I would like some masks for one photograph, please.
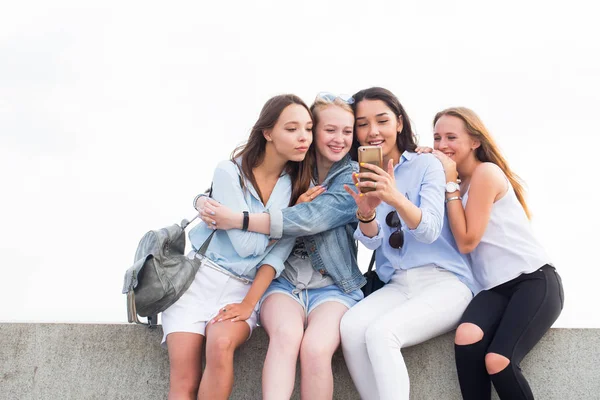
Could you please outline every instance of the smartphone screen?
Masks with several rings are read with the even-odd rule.
[[[382,148],[379,146],[360,146],[358,149],[358,157],[359,163],[367,163],[376,165],[382,169],[383,164],[382,153]],[[361,190],[363,193],[375,190],[374,188],[370,187],[362,187]],[[367,168],[360,167],[360,172],[374,172]],[[372,179],[364,178],[360,181],[373,181]]]

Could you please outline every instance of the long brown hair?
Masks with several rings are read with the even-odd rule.
[[[490,162],[496,164],[504,173],[508,179],[514,190],[518,200],[522,206],[528,218],[532,218],[524,196],[525,191],[522,179],[512,171],[503,155],[502,155],[498,146],[478,115],[473,111],[464,107],[453,107],[441,111],[436,114],[433,121],[434,128],[436,123],[443,115],[453,116],[461,119],[464,123],[468,134],[474,139],[480,142],[480,146],[475,149],[475,155],[478,160],[482,162]]]
[[[353,95],[354,101],[352,105],[355,116],[358,103],[364,100],[380,100],[384,102],[397,117],[402,119],[403,129],[397,134],[396,143],[401,155],[404,151],[415,152],[417,145],[417,139],[412,129],[409,117],[397,97],[389,90],[379,87],[373,87],[359,91]],[[357,160],[359,143],[356,137],[356,124],[355,122],[353,144],[350,153],[353,160]]]
[[[254,125],[249,136],[248,140],[245,144],[238,147],[232,152],[231,159],[234,163],[237,163],[236,159],[241,157],[241,165],[238,165],[242,172],[244,179],[242,185],[244,190],[246,186],[245,179],[249,180],[264,203],[263,197],[254,175],[253,170],[263,162],[265,155],[266,140],[264,136],[264,131],[271,129],[275,126],[283,110],[290,105],[295,104],[301,105],[305,108],[312,119],[312,115],[309,108],[299,97],[292,94],[284,94],[273,97],[266,102],[262,109],[258,119]],[[300,195],[306,191],[310,185],[312,169],[312,157],[305,157],[304,161],[298,162],[288,161],[284,169],[290,176],[292,184],[292,193],[289,205],[294,205]]]

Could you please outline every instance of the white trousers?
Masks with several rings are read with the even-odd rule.
[[[472,297],[470,289],[457,278],[454,274],[436,266],[428,265],[423,267],[396,271],[389,283],[360,302],[346,313],[341,322],[342,346],[346,364],[362,400],[410,399],[409,377],[401,351],[402,348],[418,344],[447,332],[455,328]]]

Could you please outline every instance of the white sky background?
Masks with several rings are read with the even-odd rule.
[[[0,6],[0,283],[0,321],[126,322],[125,296],[120,294],[124,271],[131,265],[138,241],[145,232],[195,215],[190,203],[195,194],[209,186],[214,166],[245,139],[264,102],[272,95],[291,91],[310,103],[318,91],[352,93],[372,85],[384,86],[397,94],[412,120],[422,144],[432,145],[431,121],[437,110],[460,104],[476,110],[494,134],[515,171],[527,182],[535,230],[564,279],[566,306],[555,327],[600,327],[598,284],[600,277],[598,257],[600,214],[598,210],[597,144],[600,119],[600,33],[594,13],[584,1],[556,2],[452,2],[437,0],[395,2],[299,1],[192,2],[185,4],[104,2],[3,2]],[[360,265],[365,269],[370,256],[363,249]]]

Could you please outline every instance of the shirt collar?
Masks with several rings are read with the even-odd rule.
[[[400,158],[400,162],[395,166],[395,168],[400,166],[401,165],[406,161],[407,162],[411,161],[416,155],[417,154],[412,152],[406,151],[404,151],[401,156]]]
[[[413,157],[416,156],[416,153],[411,152],[407,151],[404,151],[401,157],[408,161],[412,160]]]

